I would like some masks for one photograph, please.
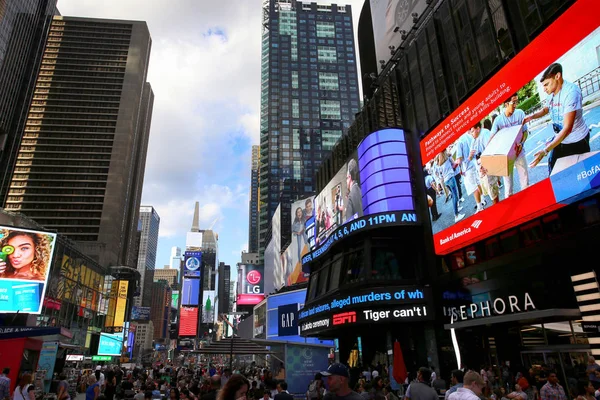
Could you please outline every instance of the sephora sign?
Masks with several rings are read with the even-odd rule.
[[[471,319],[480,318],[525,312],[535,310],[536,307],[529,293],[525,292],[522,296],[513,295],[477,302],[457,307],[444,307],[444,316],[450,316],[453,322],[465,321]]]

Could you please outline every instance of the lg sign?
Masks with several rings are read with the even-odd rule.
[[[259,285],[261,281],[262,277],[261,273],[256,270],[252,270],[247,273],[246,278],[247,284],[248,282],[246,293],[254,293],[258,294],[263,292],[262,291],[260,285]]]

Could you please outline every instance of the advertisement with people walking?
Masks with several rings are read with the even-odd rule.
[[[421,152],[436,253],[444,254],[558,208],[599,187],[600,183],[595,174],[600,171],[600,61],[598,50],[600,46],[600,31],[596,19],[588,15],[591,0],[578,1],[421,141]]]
[[[52,262],[56,239],[56,233],[44,232],[5,226],[0,226],[0,313],[21,313],[40,314],[42,306],[48,277]]]

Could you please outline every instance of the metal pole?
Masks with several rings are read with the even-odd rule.
[[[235,335],[231,337],[230,352],[230,370],[232,373],[233,369],[233,348]]]

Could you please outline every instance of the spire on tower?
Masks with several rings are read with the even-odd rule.
[[[191,230],[191,232],[199,232],[199,202],[196,202],[195,205],[193,220]]]

